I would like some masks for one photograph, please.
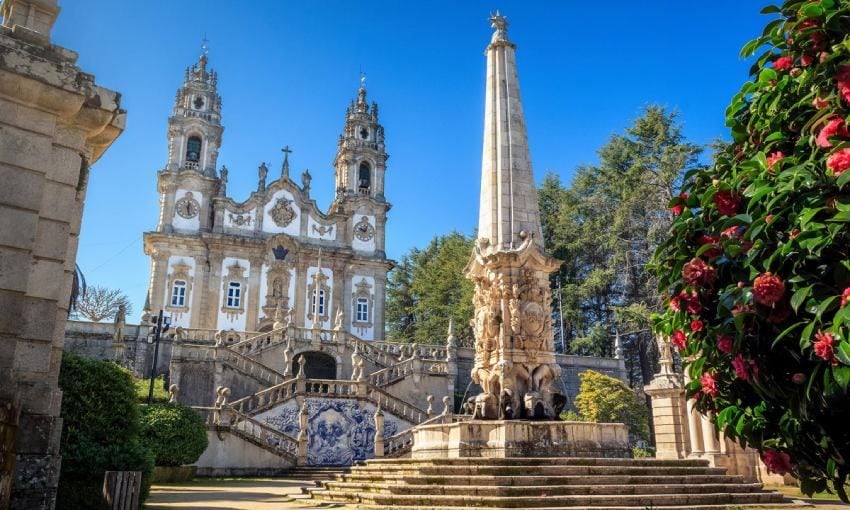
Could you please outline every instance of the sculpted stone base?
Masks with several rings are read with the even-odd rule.
[[[588,457],[627,458],[632,456],[628,441],[628,427],[623,424],[553,421],[495,420],[475,420],[448,424],[423,425],[414,430],[412,458],[454,458],[477,457],[503,458],[520,457]]]

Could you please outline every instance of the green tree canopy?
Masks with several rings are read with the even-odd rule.
[[[386,320],[389,338],[394,341],[428,344],[440,344],[446,341],[449,320],[454,319],[456,336],[461,339],[471,338],[472,332],[469,324],[473,313],[472,297],[475,287],[463,276],[463,271],[471,255],[474,239],[457,232],[453,232],[447,235],[435,237],[424,250],[414,249],[405,255],[390,275],[387,290]]]
[[[642,398],[620,380],[594,371],[589,370],[579,374],[581,382],[580,391],[575,403],[583,420],[602,423],[625,423],[629,428],[630,434],[640,439],[647,440],[649,435],[648,410]]]

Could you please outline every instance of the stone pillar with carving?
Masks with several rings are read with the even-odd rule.
[[[308,431],[308,423],[309,413],[306,400],[301,407],[298,417],[299,419],[299,432],[297,438],[297,465],[307,465],[308,461],[309,438]]]
[[[687,457],[688,427],[686,415],[685,397],[683,375],[674,372],[672,352],[669,340],[660,334],[657,339],[660,355],[660,361],[661,368],[649,384],[644,387],[644,392],[651,397],[653,421],[656,446],[656,458],[663,459],[682,459]]]
[[[379,404],[374,416],[375,424],[374,457],[384,457],[384,436],[383,432],[384,428],[384,414]]]

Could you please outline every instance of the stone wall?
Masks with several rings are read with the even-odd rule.
[[[10,407],[1,427],[4,436],[13,430],[12,451],[0,450],[0,505],[30,510],[54,507],[60,466],[59,445],[61,434],[59,372],[83,206],[91,166],[123,130],[125,117],[118,93],[96,86],[93,77],[76,67],[77,53],[50,43],[50,30],[60,10],[54,0],[3,0],[0,9],[3,23],[0,29],[0,183],[0,297],[0,405]],[[10,455],[14,455],[14,477],[9,484]]]

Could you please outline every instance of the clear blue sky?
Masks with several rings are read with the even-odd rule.
[[[159,212],[155,173],[166,164],[166,121],[186,66],[196,62],[204,34],[210,41],[210,65],[218,71],[225,129],[219,161],[230,169],[229,194],[241,202],[257,184],[257,166],[264,161],[279,169],[282,145],[291,145],[293,170],[311,169],[313,193],[322,208],[329,206],[333,190],[333,159],[347,104],[356,94],[360,69],[367,73],[369,99],[379,102],[389,153],[386,194],[393,207],[389,214],[387,237],[388,256],[397,259],[412,247],[422,247],[435,235],[457,230],[469,234],[476,226],[482,135],[485,62],[483,52],[491,35],[487,15],[497,8],[510,19],[509,35],[516,44],[521,87],[534,167],[538,183],[549,168],[568,182],[577,166],[597,162],[596,150],[614,133],[621,132],[646,104],[657,103],[679,110],[687,138],[702,145],[725,134],[723,112],[729,100],[746,78],[749,64],[737,57],[742,44],[760,34],[767,17],[757,14],[764,2],[751,0],[578,2],[480,1],[413,2],[395,1],[168,1],[60,0],[62,11],[53,32],[54,42],[80,53],[79,65],[103,86],[120,91],[128,114],[126,131],[94,167],[87,196],[78,261],[89,283],[121,288],[134,300],[134,321],[141,310],[149,275],[149,259],[142,253],[142,232],[155,228]]]

